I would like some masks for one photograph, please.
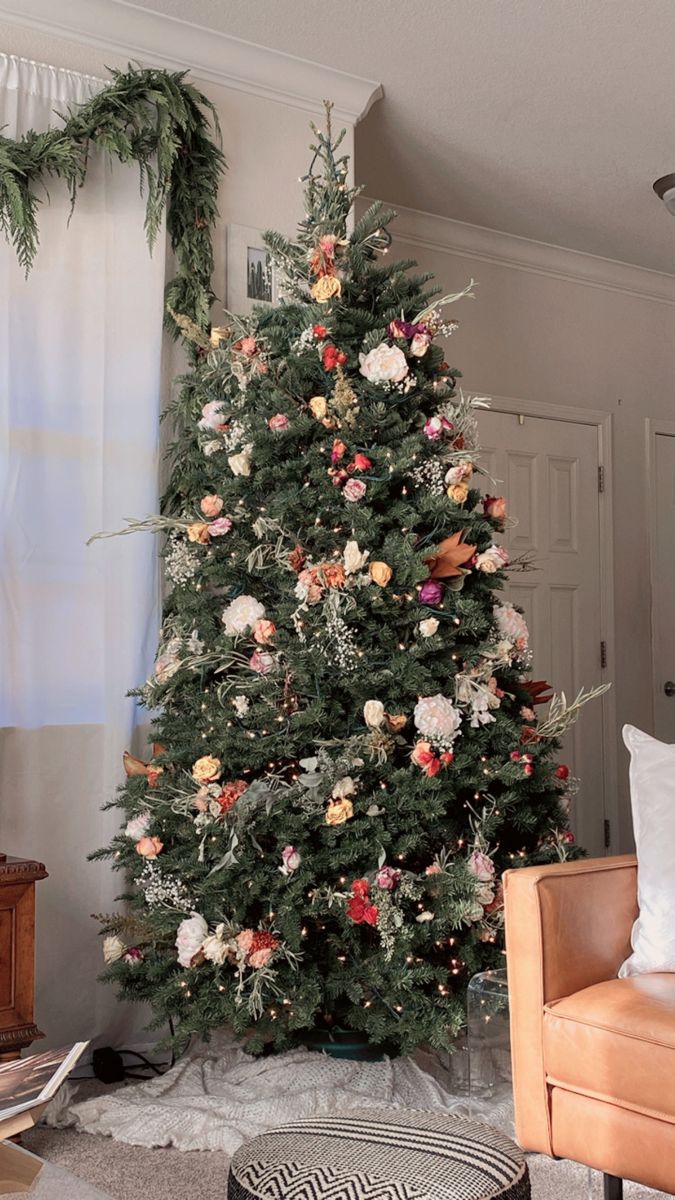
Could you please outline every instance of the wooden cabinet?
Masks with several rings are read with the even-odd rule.
[[[48,875],[43,864],[35,861],[0,855],[0,1061],[18,1058],[22,1049],[43,1036],[34,1021],[35,917],[35,883]]]

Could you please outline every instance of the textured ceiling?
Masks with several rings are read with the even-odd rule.
[[[675,169],[675,0],[325,0],[140,0],[142,6],[381,82],[386,94],[357,129],[356,171],[368,194],[429,212],[675,274],[675,221],[650,192],[654,178]]]

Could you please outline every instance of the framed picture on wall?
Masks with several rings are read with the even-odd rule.
[[[236,314],[249,314],[254,304],[275,304],[277,297],[277,287],[274,269],[270,253],[263,244],[261,231],[245,226],[230,224],[227,228],[226,261],[226,293],[228,310]]]

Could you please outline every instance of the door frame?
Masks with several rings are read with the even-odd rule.
[[[656,558],[656,525],[655,518],[657,498],[656,493],[656,436],[668,436],[675,437],[675,420],[656,418],[645,418],[646,479],[647,483],[646,492],[649,563],[649,611],[652,681],[650,703],[652,721],[651,726],[653,732],[656,728],[655,696],[656,688],[656,681],[660,674],[660,665],[657,661],[655,636],[655,592]]]
[[[612,414],[604,410],[588,409],[494,395],[486,395],[491,410],[503,413],[541,418],[591,426],[597,431],[598,464],[603,474],[603,489],[598,488],[599,539],[598,560],[600,595],[600,625],[606,648],[606,666],[600,668],[600,680],[614,684],[600,700],[602,712],[603,793],[604,819],[610,821],[610,846],[604,850],[607,855],[617,853],[620,829],[620,814],[618,794],[616,700],[614,681],[611,676],[616,664],[615,647],[614,539],[613,504]],[[675,434],[675,421],[659,423],[669,424],[671,433]]]

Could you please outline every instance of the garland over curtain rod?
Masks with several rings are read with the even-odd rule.
[[[214,105],[185,78],[187,73],[129,67],[126,72],[111,71],[112,82],[95,96],[63,117],[63,127],[43,132],[30,131],[17,141],[0,136],[0,229],[15,247],[18,259],[28,274],[39,245],[38,211],[42,199],[38,190],[51,176],[65,180],[74,206],[78,190],[86,180],[90,146],[95,145],[116,160],[138,163],[142,187],[147,195],[145,227],[151,250],[166,208],[168,233],[176,261],[176,274],[166,287],[167,323],[177,337],[180,329],[171,318],[174,312],[188,317],[203,329],[208,325],[213,294],[210,287],[213,268],[212,230],[218,214],[217,192],[225,160],[219,145],[220,129]]]

